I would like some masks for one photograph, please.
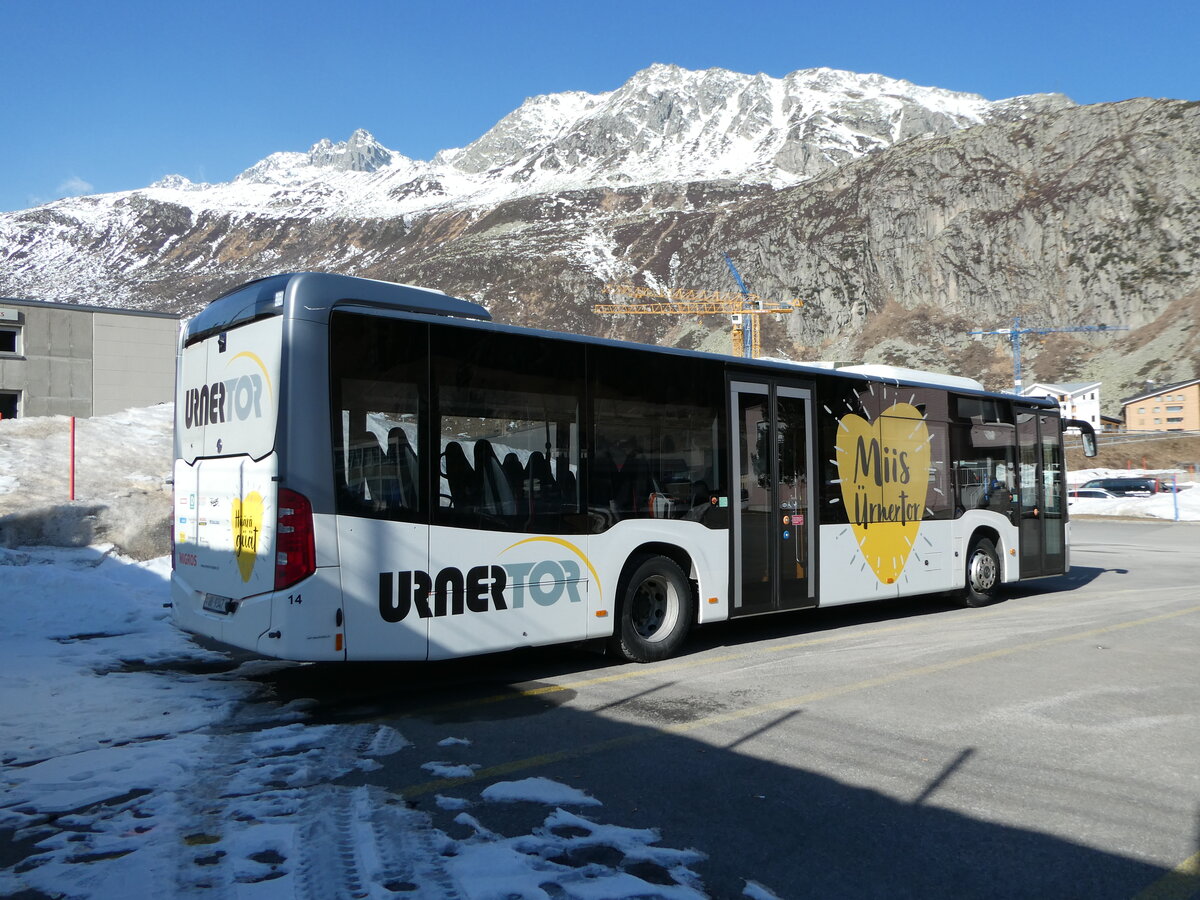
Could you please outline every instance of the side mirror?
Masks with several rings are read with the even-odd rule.
[[[1070,428],[1078,429],[1081,436],[1085,457],[1094,458],[1097,454],[1097,444],[1095,432],[1093,426],[1085,420],[1071,419],[1063,419],[1062,424],[1064,431]]]

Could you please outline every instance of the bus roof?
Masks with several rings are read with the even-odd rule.
[[[274,275],[254,280],[232,289],[211,302],[188,323],[184,343],[189,344],[236,325],[267,316],[287,314],[293,318],[327,320],[330,305],[342,299],[349,299],[360,305],[434,315],[490,321],[490,313],[481,305],[454,297],[440,291],[365,278],[314,272],[300,272]],[[327,298],[327,306],[313,305],[313,295]]]
[[[989,390],[974,379],[891,366],[869,365],[831,367],[780,360],[746,359],[705,352],[496,323],[485,307],[435,290],[358,277],[315,272],[281,273],[249,282],[218,297],[188,323],[184,344],[189,344],[233,326],[269,315],[286,315],[326,323],[334,306],[383,310],[408,315],[447,317],[465,320],[461,324],[479,328],[603,346],[632,347],[661,354],[705,358],[722,362],[728,367],[801,373],[814,377],[835,374],[843,378],[916,387],[933,387],[1020,401],[1025,406],[1057,410],[1059,404],[1051,397],[1029,397]]]

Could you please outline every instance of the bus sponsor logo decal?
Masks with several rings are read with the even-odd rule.
[[[524,539],[516,542],[505,549],[502,554],[522,545],[541,542],[557,545],[569,550],[577,556],[587,568],[592,577],[592,582],[600,592],[599,596],[602,600],[602,594],[599,575],[586,555],[574,544],[562,538],[550,536],[539,536]]]
[[[465,572],[455,567],[445,567],[434,575],[418,570],[379,573],[379,612],[384,621],[396,624],[414,613],[418,618],[427,618],[524,608],[527,603],[543,607],[553,606],[565,598],[570,604],[583,602],[580,586],[583,582],[581,565],[576,560],[567,558],[475,566]],[[517,546],[537,541],[559,544],[576,553],[599,584],[595,570],[585,555],[571,543],[560,539],[547,537],[523,539],[505,549],[505,553]]]
[[[852,413],[840,418],[836,457],[842,496],[857,541],[866,561],[881,582],[893,584],[905,567],[923,518],[928,488],[931,438],[923,416],[917,408],[907,403],[895,403],[872,422]]]
[[[255,354],[243,350],[230,359],[226,368],[244,357],[254,363],[261,372],[246,373],[186,390],[184,396],[184,409],[185,429],[204,425],[243,421],[252,418],[262,418],[262,399],[264,384],[268,394],[272,393],[271,380],[261,359]]]
[[[243,582],[249,582],[258,554],[259,541],[261,537],[263,516],[263,500],[259,492],[251,492],[244,498],[234,498],[232,502],[232,520],[235,558]]]

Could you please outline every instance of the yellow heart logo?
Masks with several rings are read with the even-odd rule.
[[[235,557],[243,582],[249,582],[257,557],[262,530],[263,510],[263,499],[259,493],[252,492],[243,499],[235,498],[232,502],[232,526]]]
[[[923,416],[917,408],[907,403],[895,403],[871,423],[854,413],[841,418],[835,451],[842,496],[858,544],[867,562],[881,582],[893,584],[906,565],[924,514],[929,477],[930,435]]]

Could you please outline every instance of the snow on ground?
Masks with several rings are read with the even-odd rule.
[[[454,734],[421,748],[387,725],[308,723],[303,700],[284,705],[262,700],[254,677],[291,663],[244,661],[193,644],[169,621],[168,558],[134,561],[108,542],[79,546],[76,520],[103,506],[112,533],[130,530],[161,498],[169,464],[170,406],[79,421],[79,502],[66,503],[66,421],[63,417],[0,421],[0,542],[0,618],[0,896],[29,890],[75,898],[215,895],[258,899],[342,897],[700,898],[705,889],[692,867],[705,857],[700,850],[662,848],[658,832],[604,823],[603,784],[583,790],[538,777],[484,784],[473,797],[449,787],[434,799],[469,836],[456,839],[435,827],[429,814],[409,808],[401,796],[379,786],[338,784],[340,775],[373,772],[387,756],[446,779],[474,773],[478,766],[445,758],[471,749],[471,741]],[[1075,501],[1077,513],[1173,517],[1175,494],[1110,501]],[[489,806],[519,801],[539,804],[546,812],[528,834],[502,835],[485,826]],[[37,517],[40,535],[74,546],[19,546],[29,531],[11,523]],[[1179,492],[1180,518],[1200,521],[1200,486]],[[670,884],[651,884],[635,874],[649,864]],[[748,880],[744,895],[771,899],[772,889]],[[1071,483],[1118,473],[1072,473]]]
[[[388,725],[306,725],[302,703],[270,708],[252,701],[256,689],[247,676],[282,663],[252,662],[236,666],[225,654],[199,649],[169,623],[166,559],[137,564],[104,548],[0,550],[0,611],[10,623],[0,636],[0,840],[22,848],[0,867],[0,896],[28,889],[73,897],[186,896],[210,893],[257,898],[389,897],[398,892],[421,897],[704,897],[702,885],[688,867],[704,854],[660,847],[658,833],[607,824],[571,811],[602,804],[586,792],[541,777],[488,785],[478,800],[438,795],[439,806],[454,810],[473,835],[457,841],[433,827],[428,816],[408,808],[401,797],[378,787],[331,784],[341,774],[378,768],[377,759],[404,751],[414,760],[450,746],[469,747],[462,738],[447,738],[435,746],[415,748]],[[487,829],[471,809],[520,800],[546,806],[544,822],[530,834],[503,836]],[[672,885],[652,885],[617,866],[553,862],[604,845],[630,863],[656,862],[676,880]],[[422,767],[452,778],[476,768],[433,762]]]
[[[112,415],[77,419],[75,441],[75,502],[70,499],[70,418],[63,415],[0,420],[0,547],[34,543],[61,546],[85,546],[92,543],[114,543],[127,554],[143,559],[169,553],[170,496],[167,481],[171,471],[173,404],[162,404],[148,408],[127,410]]]
[[[1121,497],[1110,499],[1082,498],[1069,498],[1069,508],[1071,515],[1086,516],[1109,516],[1162,519],[1184,521],[1200,521],[1200,483],[1184,479],[1189,477],[1181,471],[1107,469],[1099,468],[1067,473],[1069,487],[1079,487],[1092,479],[1136,477],[1155,477],[1170,487],[1173,480],[1178,491],[1167,491],[1144,497]]]
[[[543,778],[481,784],[482,794],[450,789],[435,798],[468,836],[453,839],[397,794],[379,786],[336,783],[346,773],[375,771],[388,756],[445,778],[474,772],[478,765],[441,762],[451,751],[470,752],[471,741],[454,735],[420,748],[387,724],[309,724],[304,700],[282,705],[262,698],[255,677],[291,663],[240,660],[198,646],[169,622],[168,557],[139,562],[121,555],[111,543],[65,547],[0,546],[0,765],[0,897],[27,891],[74,898],[223,896],[259,900],[353,897],[702,898],[707,894],[691,866],[704,859],[702,851],[661,847],[659,833],[604,822],[602,790],[584,791]],[[0,538],[22,536],[4,523],[37,514],[44,535],[65,534],[80,504],[118,506],[121,495],[160,492],[169,466],[170,407],[79,421],[88,456],[80,467],[80,502],[65,503],[65,422],[61,417],[0,422]],[[528,833],[503,835],[485,826],[489,806],[521,801],[542,806],[541,822]],[[654,884],[639,877],[649,865],[659,874]]]
[[[453,840],[395,794],[379,787],[334,785],[333,780],[354,770],[373,771],[381,758],[404,752],[411,758],[470,743],[455,737],[418,749],[387,725],[307,725],[302,701],[283,706],[255,703],[252,673],[285,663],[258,661],[236,665],[225,654],[199,649],[169,623],[166,559],[137,563],[99,547],[0,550],[0,612],[8,623],[0,636],[0,842],[14,846],[0,868],[0,896],[27,890],[72,897],[195,896],[212,893],[246,898],[421,897],[705,897],[701,883],[689,866],[705,857],[699,851],[663,848],[655,831],[630,829],[572,811],[602,803],[586,792],[541,777],[490,784],[477,799],[438,795],[440,808],[455,810],[472,836]],[[544,822],[527,835],[503,836],[481,825],[481,808],[519,801],[543,804]],[[612,848],[629,864],[652,862],[670,874],[674,884],[651,884],[615,865],[555,863],[599,846]],[[423,766],[449,778],[477,768],[434,762]]]

